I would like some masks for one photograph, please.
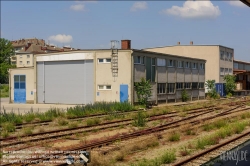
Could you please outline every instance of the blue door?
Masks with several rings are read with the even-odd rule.
[[[26,103],[26,76],[24,75],[14,75],[14,103]]]
[[[123,102],[128,101],[128,85],[126,84],[120,84],[120,102]]]
[[[216,83],[216,89],[217,93],[219,93],[221,97],[222,97],[226,96],[225,89],[225,84],[221,83]]]

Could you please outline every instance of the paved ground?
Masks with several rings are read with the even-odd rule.
[[[3,113],[5,109],[5,112],[23,113],[25,113],[29,112],[33,107],[33,111],[36,112],[44,112],[50,109],[51,108],[57,108],[65,110],[68,108],[76,106],[74,105],[70,105],[52,104],[17,104],[9,103],[9,98],[0,98],[0,112]]]

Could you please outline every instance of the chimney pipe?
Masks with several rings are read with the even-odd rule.
[[[180,42],[177,42],[177,45],[180,45]]]
[[[131,49],[131,40],[121,40],[121,49]]]
[[[190,45],[193,45],[193,41],[190,41]]]

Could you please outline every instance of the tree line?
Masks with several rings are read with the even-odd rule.
[[[15,68],[16,66],[11,64],[10,58],[15,54],[14,47],[13,47],[11,42],[8,40],[4,38],[0,38],[0,83],[3,84],[8,84],[9,82],[9,75],[8,70],[11,68]]]

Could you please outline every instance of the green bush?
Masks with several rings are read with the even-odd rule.
[[[184,89],[181,94],[182,102],[186,102],[189,98],[189,96],[186,90],[187,89]]]
[[[145,114],[141,111],[140,110],[134,118],[134,120],[133,125],[139,127],[144,127],[146,124],[146,120],[147,122],[146,118],[146,114]]]

